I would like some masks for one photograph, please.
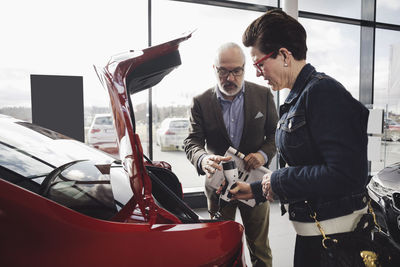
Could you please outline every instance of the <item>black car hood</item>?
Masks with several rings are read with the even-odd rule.
[[[400,189],[400,162],[399,162],[385,168],[382,170],[377,174],[380,180],[383,184],[385,186],[389,188],[396,189]]]

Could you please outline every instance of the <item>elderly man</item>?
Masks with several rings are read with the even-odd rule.
[[[221,169],[219,162],[229,160],[223,156],[230,145],[245,154],[245,168],[248,170],[257,168],[263,165],[268,166],[276,152],[274,140],[277,118],[277,114],[272,94],[268,88],[249,82],[244,80],[245,57],[241,48],[236,43],[228,43],[223,45],[218,49],[213,68],[216,76],[217,84],[200,95],[194,98],[191,109],[191,124],[189,136],[185,139],[185,151],[188,158],[196,168],[199,175],[206,175],[210,180],[217,169]],[[206,187],[209,211],[212,218],[219,211],[223,219],[234,220],[237,207],[239,209],[245,229],[246,238],[253,266],[272,266],[272,257],[268,239],[269,215],[269,202],[252,207],[237,201],[232,201],[219,208],[218,196],[214,189]]]

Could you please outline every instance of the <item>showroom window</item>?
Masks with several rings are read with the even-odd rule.
[[[182,149],[182,139],[180,135],[184,132],[179,129],[160,127],[164,119],[179,118],[188,119],[191,102],[193,97],[203,92],[216,84],[213,66],[216,49],[225,42],[234,42],[242,46],[246,53],[247,60],[245,70],[245,79],[265,86],[265,80],[256,77],[255,70],[252,65],[248,49],[243,47],[241,41],[241,37],[247,26],[262,13],[258,12],[196,4],[173,1],[158,0],[153,2],[152,14],[153,18],[152,29],[153,42],[156,44],[173,38],[185,32],[194,31],[192,37],[180,45],[182,64],[170,74],[159,84],[153,88],[153,160],[166,160],[171,164],[173,170],[181,180],[185,192],[203,190],[204,182],[204,176],[199,177],[195,169],[186,157],[185,153]],[[173,15],[175,10],[179,10],[179,16]],[[186,134],[189,126],[187,123]]]
[[[376,16],[376,21],[386,23],[395,24],[399,25],[400,23],[400,1],[396,0],[376,0],[377,5]]]
[[[276,0],[232,0],[230,1],[245,3],[256,4],[260,5],[275,6],[275,7],[277,6],[277,2],[279,2]]]
[[[173,10],[180,10],[180,16],[171,16],[167,19],[153,20],[152,34],[154,43],[158,43],[167,40],[180,33],[195,30],[191,39],[180,46],[182,65],[168,76],[158,85],[153,88],[153,160],[167,159],[174,166],[180,166],[174,170],[181,179],[184,188],[201,188],[204,183],[203,177],[198,177],[195,169],[187,159],[184,151],[161,150],[163,145],[160,140],[166,136],[158,128],[164,119],[170,117],[189,117],[189,109],[192,98],[201,93],[215,84],[215,78],[212,67],[215,51],[219,44],[229,41],[233,41],[241,45],[241,35],[247,26],[263,13],[235,9],[171,1],[153,1],[152,17],[156,18],[164,16],[163,14],[173,14]],[[308,62],[312,63],[316,68],[336,78],[357,98],[359,93],[359,68],[360,30],[359,26],[299,18],[308,32]],[[264,85],[265,81],[255,76],[255,72],[251,65],[251,59],[247,57],[246,79]],[[245,47],[245,54],[249,56],[249,51]],[[228,30],[214,30],[218,28]]]
[[[380,150],[380,159],[371,166],[377,170],[396,162],[400,162],[400,79],[399,75],[400,69],[400,32],[395,31],[378,29],[376,32],[375,69],[374,92],[374,108],[384,109],[384,136],[383,134]]]
[[[361,11],[360,13],[361,7],[361,0],[354,0],[350,1],[346,0],[338,0],[334,1],[328,0],[298,0],[298,10],[304,11],[323,14],[327,15],[344,17],[351,18],[360,19]]]
[[[307,33],[307,47],[308,45],[307,61],[315,67],[317,71],[323,72],[339,81],[351,93],[354,98],[359,99],[359,76],[360,48],[360,27],[352,25],[340,23],[336,23],[318,20],[299,18],[299,22],[303,25]]]
[[[17,1],[9,1],[3,4],[0,10],[0,22],[2,26],[2,48],[0,52],[0,113],[4,113],[26,120],[31,121],[30,74],[83,76],[85,116],[85,127],[89,127],[95,114],[110,112],[108,92],[102,87],[92,65],[103,67],[113,55],[133,49],[147,47],[147,1],[115,0],[111,5],[109,1],[96,1],[96,2],[72,0],[64,1],[38,0],[36,1],[21,0]]]
[[[186,191],[201,189],[204,182],[202,177],[198,177],[194,167],[188,161],[183,151],[162,150],[157,133],[163,120],[167,118],[188,118],[191,99],[216,83],[212,67],[215,49],[224,42],[231,41],[241,44],[241,36],[247,25],[269,8],[282,5],[283,0],[235,0],[227,1],[145,0],[139,1],[117,0],[111,5],[105,1],[97,1],[95,5],[77,0],[61,1],[40,0],[36,1],[20,0],[8,2],[0,11],[0,22],[8,27],[2,27],[2,48],[0,52],[0,113],[31,121],[30,74],[83,76],[84,89],[85,125],[88,129],[95,114],[110,112],[107,92],[101,85],[93,69],[93,64],[103,67],[111,56],[132,49],[137,50],[169,40],[189,31],[194,31],[192,38],[182,43],[180,48],[182,64],[155,87],[132,96],[137,131],[140,136],[145,154],[156,160],[164,160],[172,164],[173,170],[181,180]],[[399,58],[400,28],[400,3],[396,0],[376,0],[376,23],[361,21],[362,14],[373,14],[373,0],[338,1],[320,0],[298,0],[299,20],[307,30],[309,51],[307,61],[342,83],[357,100],[364,95],[373,96],[373,107],[383,109],[385,118],[385,129],[380,151],[380,158],[372,163],[372,172],[399,160],[397,133],[397,125],[400,121],[398,80]],[[361,49],[367,54],[374,53],[373,65],[365,72],[360,71]],[[245,72],[247,80],[264,85],[264,81],[256,76],[248,56]],[[282,103],[285,97],[284,93],[274,94],[276,102]],[[360,35],[361,24],[369,30],[367,36]],[[362,13],[362,3],[370,3],[365,9]],[[363,84],[367,79],[370,86]],[[147,23],[151,14],[151,24]],[[245,47],[245,54],[250,55]],[[375,52],[372,47],[375,41]],[[152,130],[150,137],[149,124]]]

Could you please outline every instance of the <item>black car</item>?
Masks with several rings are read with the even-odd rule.
[[[400,162],[398,162],[385,168],[372,177],[367,187],[369,195],[371,199],[371,203],[377,218],[377,222],[380,228],[393,242],[396,245],[400,248]]]

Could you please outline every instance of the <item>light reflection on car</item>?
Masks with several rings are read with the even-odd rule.
[[[149,88],[158,83],[167,74],[180,64],[179,43],[188,39],[190,34],[166,43],[145,49],[142,53],[129,53],[113,58],[100,75],[109,90],[118,138],[120,161],[94,148],[41,127],[0,115],[0,239],[2,245],[0,251],[0,266],[192,266],[225,266],[240,267],[245,266],[243,247],[243,226],[236,222],[201,219],[183,200],[182,188],[178,178],[167,168],[168,164],[160,164],[145,160],[139,136],[135,132],[135,124],[133,110],[130,105],[130,94]]]

